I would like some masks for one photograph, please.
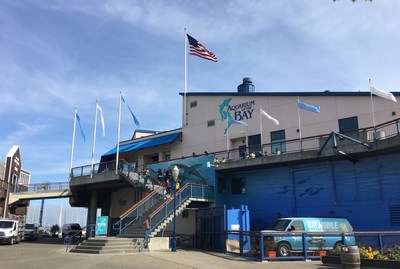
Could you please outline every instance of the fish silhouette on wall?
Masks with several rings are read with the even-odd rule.
[[[316,195],[317,194],[325,188],[321,185],[319,186],[315,186],[309,187],[304,190],[304,192],[300,193],[299,196],[303,196],[307,194],[307,195],[312,196]]]
[[[182,183],[186,181],[194,183],[203,184],[207,184],[207,179],[202,176],[198,171],[197,169],[203,165],[201,164],[197,164],[190,166],[184,163],[177,163],[179,164],[174,164],[169,166],[168,170],[172,171],[173,167],[176,165],[179,169],[179,179],[180,177]]]

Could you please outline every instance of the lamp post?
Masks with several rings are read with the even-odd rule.
[[[176,252],[176,213],[176,186],[179,175],[179,168],[175,165],[172,170],[172,174],[174,181],[174,206],[173,225],[173,236],[171,252]]]

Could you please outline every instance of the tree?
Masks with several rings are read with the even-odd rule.
[[[54,235],[60,231],[60,226],[59,228],[58,224],[54,225],[53,225],[50,230],[51,234]]]

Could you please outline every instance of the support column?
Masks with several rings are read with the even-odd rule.
[[[91,224],[96,224],[97,206],[97,201],[98,197],[97,194],[97,190],[93,190],[91,194],[91,197],[88,208],[88,217],[87,226],[88,224],[87,233],[87,237],[94,237],[94,231],[95,227]],[[92,230],[92,234],[90,233]]]

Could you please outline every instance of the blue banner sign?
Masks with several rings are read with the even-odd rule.
[[[95,234],[98,235],[107,235],[108,221],[108,216],[98,216],[96,219],[96,230]]]

